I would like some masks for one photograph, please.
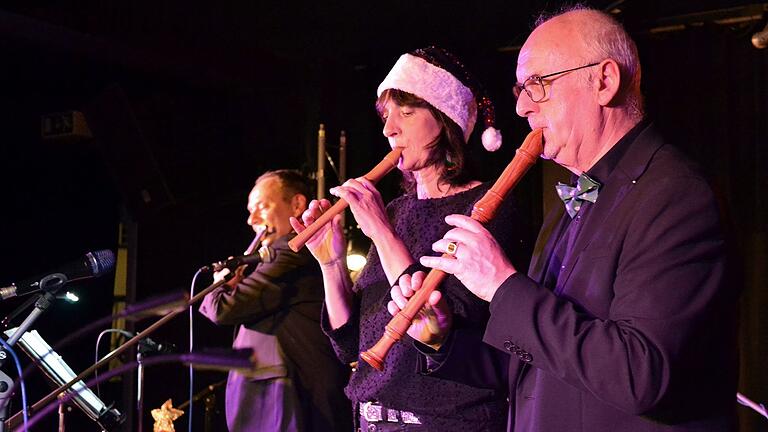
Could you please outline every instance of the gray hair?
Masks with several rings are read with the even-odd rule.
[[[572,13],[581,15],[590,21],[590,25],[582,26],[580,30],[584,43],[588,62],[599,61],[610,58],[618,64],[621,76],[621,86],[619,90],[619,96],[623,99],[629,113],[634,118],[641,119],[644,115],[643,98],[640,87],[641,81],[641,67],[637,48],[635,43],[620,23],[612,16],[604,12],[579,4],[567,6],[553,14],[541,14],[535,22],[535,28],[556,17]]]

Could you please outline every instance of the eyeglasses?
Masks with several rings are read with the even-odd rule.
[[[540,76],[536,75],[533,75],[526,79],[523,84],[517,83],[515,84],[513,90],[515,98],[518,99],[524,90],[534,103],[541,102],[546,96],[544,84],[544,80],[547,78],[581,69],[598,65],[601,63],[597,62],[561,71]]]

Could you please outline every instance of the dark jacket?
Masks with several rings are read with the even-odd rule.
[[[645,127],[618,160],[590,211],[588,223],[583,225],[564,260],[554,290],[540,285],[564,218],[562,205],[547,217],[536,246],[528,276],[519,273],[510,277],[498,290],[491,302],[491,314],[484,341],[511,354],[510,381],[514,412],[514,431],[735,431],[735,401],[737,366],[735,339],[737,290],[728,285],[724,244],[716,203],[710,188],[691,163],[659,137],[652,126]]]
[[[203,301],[199,310],[211,320],[218,325],[242,325],[249,329],[268,335],[275,335],[284,353],[288,375],[292,380],[302,404],[307,431],[351,430],[351,404],[342,393],[348,379],[350,369],[338,361],[327,339],[320,329],[320,314],[324,296],[321,272],[316,261],[305,247],[297,254],[289,248],[287,243],[295,234],[279,238],[272,246],[276,255],[272,262],[259,264],[256,269],[233,289],[225,285],[212,292]]]

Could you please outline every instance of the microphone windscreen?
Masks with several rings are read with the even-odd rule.
[[[91,263],[91,269],[94,276],[100,276],[114,269],[116,262],[115,254],[110,250],[99,250],[94,252],[90,252],[86,255]]]

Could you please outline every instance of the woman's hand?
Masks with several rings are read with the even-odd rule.
[[[341,225],[341,215],[335,215],[331,223],[325,225],[321,228],[306,242],[306,246],[321,265],[331,265],[345,259],[346,253],[346,243]],[[301,223],[296,217],[290,217],[290,223],[294,230],[298,233],[303,231],[326,211],[331,207],[331,203],[326,199],[320,200],[312,200],[307,209],[302,214],[302,219]]]
[[[348,204],[362,232],[373,241],[376,242],[381,239],[384,234],[391,234],[392,230],[385,210],[385,206],[380,194],[373,183],[363,177],[358,177],[360,178],[347,180],[343,185],[330,189],[331,194],[345,200]]]
[[[440,291],[435,290],[431,293],[426,303],[414,318],[407,332],[409,336],[427,345],[436,350],[443,344],[451,329],[452,323],[452,313]],[[398,284],[391,289],[391,295],[392,299],[387,306],[389,313],[394,316],[405,307],[409,299],[420,289],[425,278],[425,273],[420,271],[411,276],[406,273],[400,277]]]

